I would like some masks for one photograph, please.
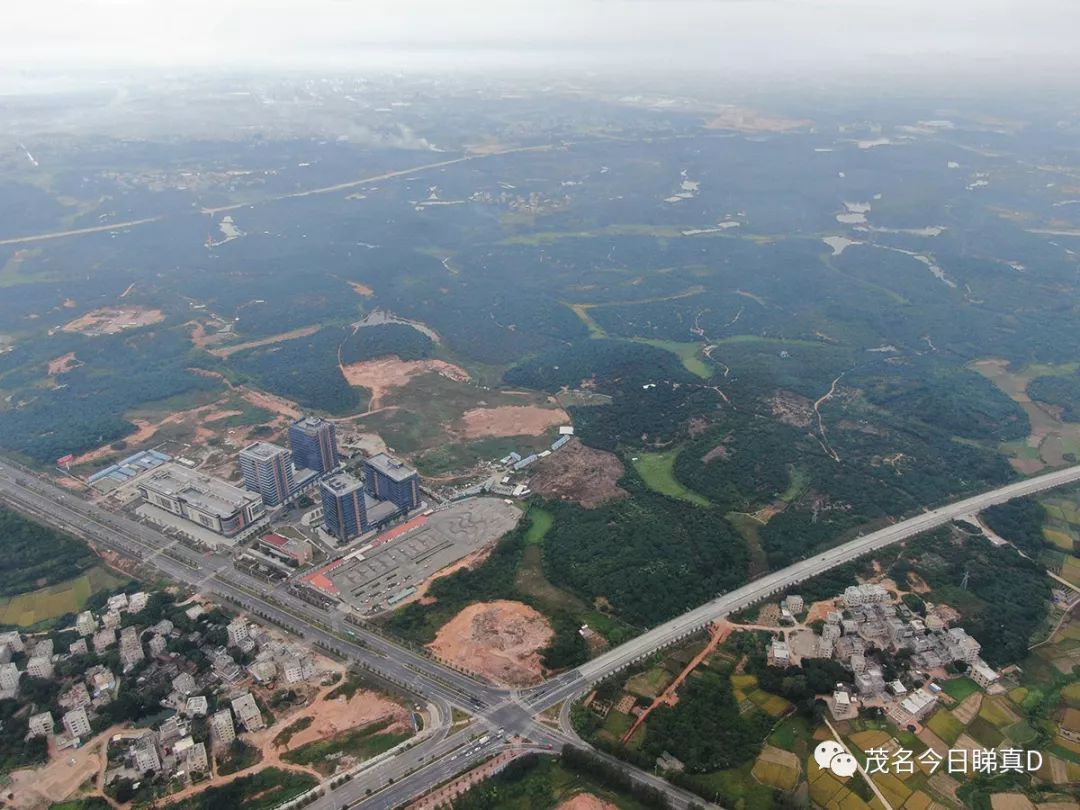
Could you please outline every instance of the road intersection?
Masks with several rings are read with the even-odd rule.
[[[519,748],[541,752],[556,751],[567,744],[589,747],[569,729],[567,706],[595,683],[707,627],[712,622],[867,553],[1011,499],[1080,481],[1080,465],[1031,478],[933,509],[865,535],[756,580],[708,602],[531,689],[513,692],[480,682],[359,625],[349,624],[343,633],[338,631],[340,614],[299,598],[284,585],[272,586],[233,568],[229,556],[202,554],[155,528],[101,508],[13,463],[0,460],[0,501],[45,523],[130,558],[149,563],[166,576],[221,597],[252,614],[273,623],[427,700],[443,723],[417,744],[356,772],[352,779],[326,791],[311,807],[326,810],[346,807],[395,808],[503,751]],[[651,774],[595,751],[624,769],[634,780],[662,790],[677,809],[707,803]],[[453,708],[476,718],[466,729],[451,733],[449,727]],[[537,715],[564,703],[557,727],[536,720]]]

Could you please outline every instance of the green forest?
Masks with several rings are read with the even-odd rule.
[[[901,416],[955,436],[977,440],[1007,441],[1025,437],[1030,430],[1029,418],[1022,408],[985,377],[969,370],[924,364],[895,367],[887,374],[876,375],[864,384],[863,389],[868,401]]]
[[[76,577],[93,566],[98,560],[85,544],[6,509],[0,509],[0,596],[10,596],[34,590]]]
[[[650,491],[631,470],[621,482],[633,495],[589,510],[564,501],[546,505],[556,519],[544,538],[544,568],[552,582],[576,593],[590,603],[601,597],[612,605],[617,615],[635,625],[647,626],[663,621],[746,581],[748,558],[743,540],[726,521],[717,520],[717,514]]]
[[[676,355],[666,350],[645,344],[619,340],[599,339],[586,339],[557,349],[542,353],[512,368],[504,374],[506,384],[556,392],[564,387],[575,388],[583,381],[590,380],[602,391],[607,392],[614,386],[622,388],[662,381],[689,382],[693,379]]]
[[[434,351],[434,344],[430,337],[417,329],[405,324],[395,323],[389,323],[358,328],[341,343],[340,355],[342,364],[350,364],[389,355],[395,355],[404,361],[422,360],[431,357]]]
[[[1080,372],[1065,376],[1044,376],[1035,378],[1027,385],[1027,393],[1031,398],[1050,405],[1056,406],[1061,409],[1061,418],[1066,421],[1073,422],[1080,422]]]
[[[136,407],[180,395],[221,388],[220,382],[198,375],[190,369],[204,363],[202,354],[193,351],[185,333],[178,330],[160,329],[86,339],[77,335],[65,335],[63,350],[73,351],[83,365],[62,375],[62,384],[51,388],[40,385],[48,360],[58,348],[44,343],[29,346],[24,352],[10,352],[0,358],[0,388],[21,390],[13,404],[0,411],[0,446],[39,462],[50,462],[68,453],[78,453],[108,443],[136,430],[123,414]]]
[[[1047,511],[1039,501],[1032,497],[1027,497],[992,506],[982,512],[981,516],[992,531],[1015,545],[1022,551],[1033,557],[1037,557],[1039,553],[1047,544],[1043,534],[1043,527],[1047,520]]]
[[[991,665],[997,667],[1022,661],[1027,655],[1030,638],[1042,623],[1049,609],[1050,581],[1041,565],[1022,556],[1009,546],[996,546],[980,533],[957,528],[953,525],[920,536],[908,542],[904,554],[889,570],[897,581],[905,581],[908,570],[914,571],[932,587],[931,601],[942,601],[956,608],[962,615],[961,625],[982,645],[981,656]],[[967,587],[961,587],[965,574],[969,577]]]
[[[326,327],[309,336],[253,349],[233,355],[229,363],[240,374],[266,390],[294,400],[304,407],[337,415],[351,413],[361,410],[364,399],[360,389],[349,386],[338,364],[338,349],[345,337],[344,331],[334,327]]]
[[[755,757],[772,723],[771,717],[762,712],[741,713],[727,669],[710,667],[700,671],[680,689],[678,703],[674,706],[662,706],[650,715],[643,747],[651,757],[657,757],[667,751],[683,762],[690,774],[733,768]]]

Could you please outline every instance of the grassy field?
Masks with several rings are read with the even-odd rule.
[[[809,487],[811,480],[809,473],[803,468],[798,466],[793,465],[788,469],[789,477],[789,485],[783,494],[780,495],[780,500],[786,503],[789,503],[795,500]]]
[[[761,522],[750,514],[735,512],[729,512],[726,517],[744,539],[749,556],[749,573],[752,578],[765,574],[768,570],[768,560],[760,536]]]
[[[756,335],[744,334],[728,336],[715,341],[718,344],[724,345],[750,343],[756,343],[778,345],[813,346],[819,346],[824,345],[820,342],[801,339],[791,339],[768,337]]]
[[[635,342],[642,343],[668,351],[678,356],[684,367],[693,374],[703,379],[711,378],[715,370],[703,359],[702,344],[694,342],[681,342],[657,339],[635,338]]]
[[[587,605],[575,595],[554,585],[548,580],[544,571],[540,543],[535,543],[526,546],[515,579],[515,586],[523,594],[534,599],[543,610],[554,612],[565,610],[577,614],[587,610]]]
[[[738,768],[692,776],[692,782],[697,786],[699,795],[706,796],[719,796],[723,805],[727,807],[737,806],[750,810],[773,810],[776,806],[772,788],[757,781],[752,772],[754,762],[750,762]]]
[[[950,745],[956,742],[960,735],[964,730],[964,725],[952,713],[945,709],[938,709],[925,725],[945,742]]]
[[[1003,443],[1000,449],[1010,456],[1013,464],[1020,472],[1031,474],[1041,471],[1045,467],[1056,467],[1065,463],[1064,454],[1080,455],[1080,425],[1064,422],[1050,409],[1030,398],[1027,393],[1028,384],[1036,377],[1067,373],[1073,365],[1027,367],[1014,371],[1005,360],[987,359],[974,362],[969,367],[989,379],[1004,393],[1016,402],[1028,414],[1032,433],[1025,439]]]
[[[1049,494],[1040,500],[1047,513],[1047,519],[1043,529],[1043,535],[1048,542],[1067,554],[1074,554],[1080,547],[1080,493],[1074,490],[1068,490]]]
[[[612,709],[610,710],[605,718],[600,734],[614,742],[621,740],[622,736],[628,732],[634,723],[634,718],[629,715]]]
[[[951,679],[942,684],[942,690],[958,703],[962,702],[966,697],[980,690],[978,686],[972,679],[965,677]]]
[[[587,327],[591,338],[603,338],[607,337],[607,333],[592,317],[589,313],[589,305],[581,304],[572,304],[571,308]]]
[[[533,506],[529,509],[528,516],[530,521],[530,525],[525,538],[525,542],[530,545],[538,544],[542,542],[544,537],[553,525],[554,517],[551,513],[541,508]]]
[[[515,579],[515,585],[521,593],[535,600],[541,609],[551,612],[568,611],[580,616],[588,611],[588,606],[575,595],[552,584],[548,579],[544,570],[542,550],[544,537],[554,524],[554,515],[541,507],[531,506],[528,512],[529,527],[525,536],[526,545]]]
[[[221,786],[213,787],[171,806],[180,810],[212,810],[227,806],[233,810],[270,810],[305,792],[318,784],[317,780],[309,774],[292,772],[270,767]]]
[[[637,460],[632,462],[637,471],[648,486],[659,493],[703,507],[710,507],[711,503],[701,495],[685,487],[675,479],[673,468],[678,452],[678,448],[656,453],[642,453],[637,456]]]
[[[778,718],[789,712],[793,707],[791,703],[784,698],[777,695],[771,694],[760,689],[755,689],[747,694],[748,699],[770,716],[774,718]]]
[[[789,752],[769,746],[765,746],[752,767],[752,774],[759,782],[785,791],[793,789],[799,782],[801,771],[798,757]]]
[[[94,567],[79,577],[48,587],[0,600],[0,624],[27,627],[81,610],[90,596],[95,592],[120,585],[127,581],[102,567]]]
[[[649,698],[655,698],[672,682],[673,677],[665,668],[658,666],[649,669],[630,678],[626,684],[626,691],[638,696]]]
[[[1006,698],[988,696],[983,701],[980,708],[979,716],[999,728],[1007,727],[1016,723],[1021,719],[1009,706]]]
[[[378,755],[392,748],[412,736],[408,733],[383,731],[389,724],[391,720],[384,720],[338,734],[328,738],[312,742],[281,755],[283,760],[297,765],[309,765],[325,775],[333,773],[337,768],[339,760],[338,754],[353,756],[362,761]]]

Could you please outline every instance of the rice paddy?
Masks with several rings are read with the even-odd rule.
[[[125,580],[100,567],[95,567],[77,578],[5,599],[0,599],[0,624],[17,626],[27,628],[49,620],[80,611],[94,592],[122,584]]]

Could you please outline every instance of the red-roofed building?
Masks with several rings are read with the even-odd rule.
[[[275,533],[268,533],[261,538],[259,542],[265,552],[289,561],[294,561],[300,565],[305,565],[311,562],[312,550],[308,542],[287,538]]]

